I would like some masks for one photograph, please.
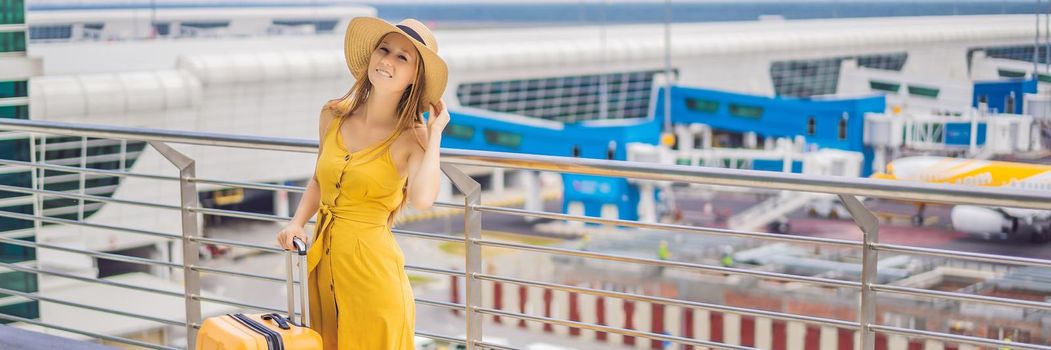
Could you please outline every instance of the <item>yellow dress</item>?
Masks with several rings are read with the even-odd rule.
[[[400,133],[395,132],[382,142],[354,152],[348,151],[341,139],[340,127],[345,117],[331,124],[322,141],[322,152],[318,158],[316,175],[320,186],[320,206],[313,244],[308,251],[310,316],[312,327],[322,335],[326,350],[413,350],[415,311],[414,296],[404,268],[404,256],[389,227],[389,218],[405,194],[401,192],[407,178],[399,174],[391,156],[390,146]]]

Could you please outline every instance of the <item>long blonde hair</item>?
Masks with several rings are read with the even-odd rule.
[[[423,125],[422,114],[428,107],[423,99],[422,93],[425,85],[423,59],[417,59],[417,73],[414,81],[403,93],[397,104],[397,116],[394,135],[398,135],[401,131],[410,130]],[[331,109],[335,117],[340,119],[349,117],[352,113],[365,104],[372,91],[373,87],[367,76],[367,72],[361,78],[357,80],[349,91],[341,97],[328,101],[325,106]],[[407,201],[407,190],[408,182],[402,188],[402,200],[388,218],[388,226],[393,226],[395,216],[403,209]],[[418,145],[426,151],[426,144],[413,132]],[[420,57],[418,52],[416,57]]]

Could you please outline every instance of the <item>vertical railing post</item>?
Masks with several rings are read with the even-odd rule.
[[[475,242],[481,238],[481,215],[475,206],[480,204],[481,191],[480,184],[451,164],[442,164],[441,168],[453,183],[465,196],[464,224],[465,228],[465,274],[466,296],[465,300],[466,310],[466,350],[478,349],[474,342],[483,340],[482,322],[483,317],[475,308],[480,307],[482,303],[481,281],[476,278],[475,274],[481,272],[481,246]]]
[[[199,249],[199,243],[194,239],[200,236],[198,221],[198,214],[193,210],[199,208],[199,199],[195,183],[189,180],[195,177],[195,161],[164,143],[151,141],[150,145],[160,153],[179,169],[180,199],[183,252],[183,261],[185,304],[187,339],[187,349],[195,349],[198,328],[202,322],[202,315],[200,302],[197,298],[200,294],[200,274],[191,268],[197,264]]]
[[[78,175],[79,181],[79,194],[83,196],[86,194],[86,174],[83,170],[87,167],[87,137],[83,136],[81,137],[80,154],[80,166],[81,170]],[[78,201],[78,221],[84,222],[85,217],[85,202],[83,198],[79,198]]]
[[[862,256],[861,297],[858,315],[860,326],[860,350],[873,350],[875,343],[875,333],[870,330],[869,326],[875,324],[876,310],[876,294],[871,287],[877,280],[878,257],[874,245],[878,241],[879,221],[854,195],[838,195],[857,225],[863,231],[863,249]]]

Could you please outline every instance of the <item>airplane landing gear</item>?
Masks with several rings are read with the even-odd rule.
[[[1031,234],[1030,238],[1033,243],[1046,243],[1051,240],[1051,223],[1035,225]]]
[[[916,214],[911,217],[911,222],[912,226],[916,227],[920,227],[924,225],[925,219],[924,212],[926,208],[926,204],[921,203],[917,205],[917,210]]]
[[[791,226],[787,220],[788,219],[782,219],[772,222],[768,226],[768,231],[781,234],[786,234],[790,232]]]

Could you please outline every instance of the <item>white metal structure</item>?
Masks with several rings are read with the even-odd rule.
[[[119,41],[155,38],[201,38],[242,37],[266,35],[310,35],[327,31],[342,32],[351,18],[361,16],[376,16],[376,9],[366,6],[342,5],[319,7],[240,7],[230,8],[184,7],[149,9],[114,9],[30,11],[26,14],[35,42]]]
[[[282,137],[316,138],[315,117],[325,100],[341,96],[352,84],[342,56],[342,33],[303,36],[210,37],[181,40],[90,41],[49,43],[31,46],[28,54],[43,59],[43,76],[30,79],[31,119],[54,121],[84,121],[101,124]],[[685,24],[671,24],[671,62],[680,83],[747,93],[771,95],[775,91],[769,73],[771,62],[901,52],[909,54],[902,73],[923,72],[927,76],[948,80],[966,80],[966,53],[969,48],[991,45],[1025,45],[1034,37],[1029,16],[991,16],[884,18]],[[462,30],[436,31],[442,54],[450,66],[450,81],[445,97],[451,108],[460,108],[458,88],[461,84],[548,78],[573,79],[582,75],[663,70],[664,62],[661,25],[625,25],[605,27]],[[196,159],[202,177],[242,181],[279,183],[309,177],[314,158],[301,154],[260,153],[236,148],[217,152],[209,147],[180,145],[176,148]],[[104,251],[161,244],[159,239],[108,230],[51,226],[40,229],[38,241],[62,240],[71,235],[87,237],[80,245],[86,249]],[[94,223],[120,222],[125,226],[177,234],[178,219],[141,208],[109,204],[85,220]],[[129,178],[122,181],[112,198],[173,205],[179,197],[175,187],[158,187],[143,179]],[[139,154],[133,170],[140,173],[177,175],[165,159],[150,147]],[[600,30],[605,30],[607,41],[599,45]],[[233,16],[232,11],[215,10],[216,15]],[[203,183],[201,189],[215,188]]]
[[[856,177],[860,176],[863,157],[860,153],[830,149],[823,149],[805,153],[803,143],[794,143],[784,139],[777,139],[776,147],[771,149],[681,148],[677,150],[671,150],[664,147],[638,143],[628,144],[628,161],[740,169],[753,169],[752,165],[759,161],[768,161],[782,163],[782,172],[793,172],[794,163],[801,162],[801,173],[812,175]],[[780,191],[774,193],[771,197],[748,209],[734,215],[728,221],[728,226],[733,229],[752,231],[765,228],[772,223],[778,223],[774,231],[788,232],[786,215],[817,200],[822,200],[830,202],[814,204],[814,207],[829,208],[834,205],[832,197],[817,194]],[[655,189],[659,188],[665,193],[672,193],[669,184],[662,182],[635,180],[640,185],[639,222],[657,222],[658,214],[653,200]]]
[[[1009,155],[1021,152],[1041,151],[1043,147],[1040,138],[1041,124],[1034,122],[1034,118],[1029,115],[999,114],[993,115],[972,109],[967,114],[962,116],[915,113],[884,114],[870,113],[865,116],[865,143],[875,148],[873,167],[877,172],[883,170],[887,162],[893,159],[895,154],[902,150],[948,155],[965,155],[969,158],[988,159],[997,155]],[[965,132],[967,141],[953,135],[958,132]],[[984,139],[979,139],[978,134],[985,134]]]

